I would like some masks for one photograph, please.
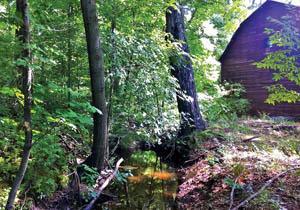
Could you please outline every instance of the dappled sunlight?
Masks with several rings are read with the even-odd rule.
[[[300,164],[299,154],[297,154],[297,148],[293,145],[296,143],[298,144],[300,140],[298,131],[299,127],[298,123],[291,123],[278,122],[270,120],[254,119],[249,119],[245,120],[241,120],[240,123],[248,127],[251,130],[245,134],[242,133],[238,135],[241,138],[236,140],[240,142],[235,142],[234,145],[224,146],[223,155],[224,155],[224,159],[228,164],[239,161],[250,162],[249,164],[270,166],[270,163],[275,163],[281,165],[293,165]],[[229,132],[235,133],[240,131],[232,130]]]
[[[292,122],[300,118],[300,79],[299,75],[300,39],[300,7],[280,3],[276,1],[300,5],[300,0],[174,0],[170,1],[154,0],[88,0],[72,1],[0,0],[0,204],[0,209],[30,209],[173,210],[177,209],[198,210],[217,210],[260,209],[273,210],[300,209],[300,122]]]
[[[233,148],[231,149],[233,150],[224,151],[224,161],[230,165],[231,164],[238,162],[243,162],[248,165],[246,166],[253,167],[262,167],[266,168],[271,167],[275,163],[279,170],[281,165],[284,167],[288,165],[295,165],[300,164],[300,160],[298,155],[287,156],[283,151],[277,149],[273,149],[271,152],[267,151],[240,151]]]
[[[237,199],[248,196],[260,188],[267,180],[288,169],[296,166],[300,166],[299,145],[300,138],[299,127],[299,123],[288,122],[282,121],[278,122],[271,119],[257,119],[248,117],[239,119],[228,124],[220,124],[212,125],[209,134],[206,138],[202,139],[198,149],[191,157],[192,165],[180,170],[184,181],[179,188],[178,199],[182,202],[181,207],[186,208],[190,208],[192,203],[194,208],[205,209],[209,207],[205,201],[210,200],[210,205],[217,209],[227,209],[232,187],[236,180],[239,195]],[[293,173],[287,175],[280,181],[285,183],[279,192],[276,187],[270,187],[266,192],[269,194],[266,200],[255,200],[249,204],[251,209],[251,205],[270,205],[268,199],[273,196],[281,196],[283,200],[280,205],[289,206],[299,205],[285,199],[288,196],[296,197],[299,192],[299,184],[300,178]],[[215,132],[220,136],[215,137],[210,135]],[[206,193],[215,192],[214,196]],[[203,138],[202,135],[197,138]]]

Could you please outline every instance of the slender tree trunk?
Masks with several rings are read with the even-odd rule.
[[[96,0],[81,0],[81,6],[83,17],[85,29],[87,45],[90,73],[91,82],[92,100],[92,105],[98,109],[103,113],[99,114],[98,112],[94,113],[93,117],[94,123],[93,134],[93,138],[92,153],[86,161],[85,163],[91,166],[98,168],[100,171],[103,166],[105,158],[108,153],[107,130],[107,111],[105,95],[105,88],[104,73],[103,62],[98,25],[98,21],[96,9]]]
[[[22,158],[20,166],[9,195],[5,209],[8,210],[13,209],[14,203],[18,190],[23,179],[28,165],[28,162],[32,145],[32,132],[31,117],[32,95],[32,71],[29,67],[29,65],[23,65],[18,67],[22,74],[22,89],[24,96],[24,122],[23,126],[25,134],[25,140],[23,150]],[[27,0],[16,0],[16,6],[17,6],[16,10],[22,21],[21,22],[19,30],[17,31],[17,35],[23,46],[20,58],[26,60],[29,64],[31,55],[30,54],[29,43],[30,45],[30,36],[29,13],[29,8]]]
[[[72,5],[70,4],[68,7],[68,41],[67,46],[68,50],[67,55],[67,73],[68,81],[67,79],[68,95],[68,102],[71,102],[71,90],[70,92],[72,85],[72,65],[72,48],[71,41],[72,31],[71,26],[72,28],[73,9]]]
[[[178,81],[180,87],[177,91],[177,97],[178,109],[181,116],[181,126],[179,136],[183,136],[191,134],[195,129],[200,131],[205,129],[205,123],[202,118],[198,104],[196,88],[195,89],[194,73],[191,59],[189,55],[189,49],[186,41],[184,21],[183,12],[180,11],[180,6],[176,7],[178,8],[170,7],[168,8],[166,14],[166,32],[169,33],[168,39],[172,42],[181,42],[179,52],[173,54],[177,54],[170,56],[170,63],[172,68],[171,73]]]
[[[114,16],[111,21],[111,40],[112,52],[111,56],[112,62],[110,74],[110,79],[109,96],[108,105],[108,118],[107,122],[109,127],[110,125],[110,120],[112,117],[113,98],[114,91],[116,88],[116,86],[117,78],[115,78],[116,74],[116,68],[115,64],[116,58],[116,46],[115,39],[116,33],[115,35],[116,24],[116,20]]]

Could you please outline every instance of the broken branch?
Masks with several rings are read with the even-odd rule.
[[[108,185],[111,180],[115,177],[120,166],[120,165],[124,160],[122,157],[116,164],[115,170],[114,171],[105,181],[100,187],[98,191],[96,196],[93,199],[84,209],[85,210],[91,210],[94,206],[96,202],[99,198],[102,193],[102,192]]]
[[[241,176],[240,174],[235,180],[234,184],[231,191],[230,198],[230,205],[229,210],[231,210],[232,207],[234,202],[234,194],[236,186],[238,181]]]
[[[291,171],[295,170],[300,169],[300,166],[296,166],[278,174],[272,178],[267,181],[258,191],[250,196],[246,199],[240,203],[235,207],[230,210],[237,210],[241,207],[243,206],[256,197],[260,194],[275,181],[282,176],[286,174]]]

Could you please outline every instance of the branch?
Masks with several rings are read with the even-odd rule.
[[[94,206],[96,202],[99,198],[102,193],[102,191],[106,188],[110,181],[114,178],[117,173],[118,169],[120,166],[120,165],[124,160],[122,157],[116,164],[115,170],[114,171],[105,181],[100,187],[98,191],[96,196],[95,197],[84,209],[85,210],[91,210]]]
[[[195,18],[197,10],[197,8],[195,8],[194,11],[193,11],[190,19],[187,23],[187,25],[191,24],[192,20]]]
[[[241,142],[249,142],[254,140],[255,139],[259,138],[259,136],[253,136],[253,137],[241,140],[243,141]]]
[[[272,178],[267,181],[258,191],[250,196],[246,199],[240,203],[235,207],[230,210],[237,210],[241,207],[243,206],[256,197],[260,194],[275,181],[282,176],[286,174],[291,171],[295,170],[300,169],[300,166],[296,166],[278,174]]]
[[[237,183],[239,178],[240,178],[242,174],[240,175],[236,178],[233,186],[231,191],[230,198],[230,205],[229,210],[231,210],[232,207],[234,202],[234,193],[236,186]]]
[[[118,140],[116,144],[112,150],[111,149],[110,156],[112,156],[118,147],[120,142],[120,140],[121,139],[117,138]]]

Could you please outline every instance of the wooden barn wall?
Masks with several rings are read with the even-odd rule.
[[[265,57],[266,52],[270,51],[270,47],[268,50],[268,37],[264,33],[265,28],[275,28],[267,19],[267,17],[279,18],[287,13],[286,7],[281,4],[272,2],[267,3],[245,21],[238,30],[235,35],[223,57],[221,58],[222,68],[221,76],[223,80],[235,82],[239,82],[245,86],[246,90],[246,96],[249,100],[251,104],[251,111],[255,113],[268,113],[274,116],[287,116],[300,117],[300,103],[289,104],[285,103],[279,104],[275,106],[264,103],[268,93],[265,87],[274,84],[271,71],[267,70],[257,69],[253,64],[253,63],[262,59]],[[300,92],[300,88],[295,84],[286,80],[280,82],[286,87]],[[300,8],[297,8],[297,12],[300,16]],[[300,28],[300,22],[299,24],[299,30]]]

